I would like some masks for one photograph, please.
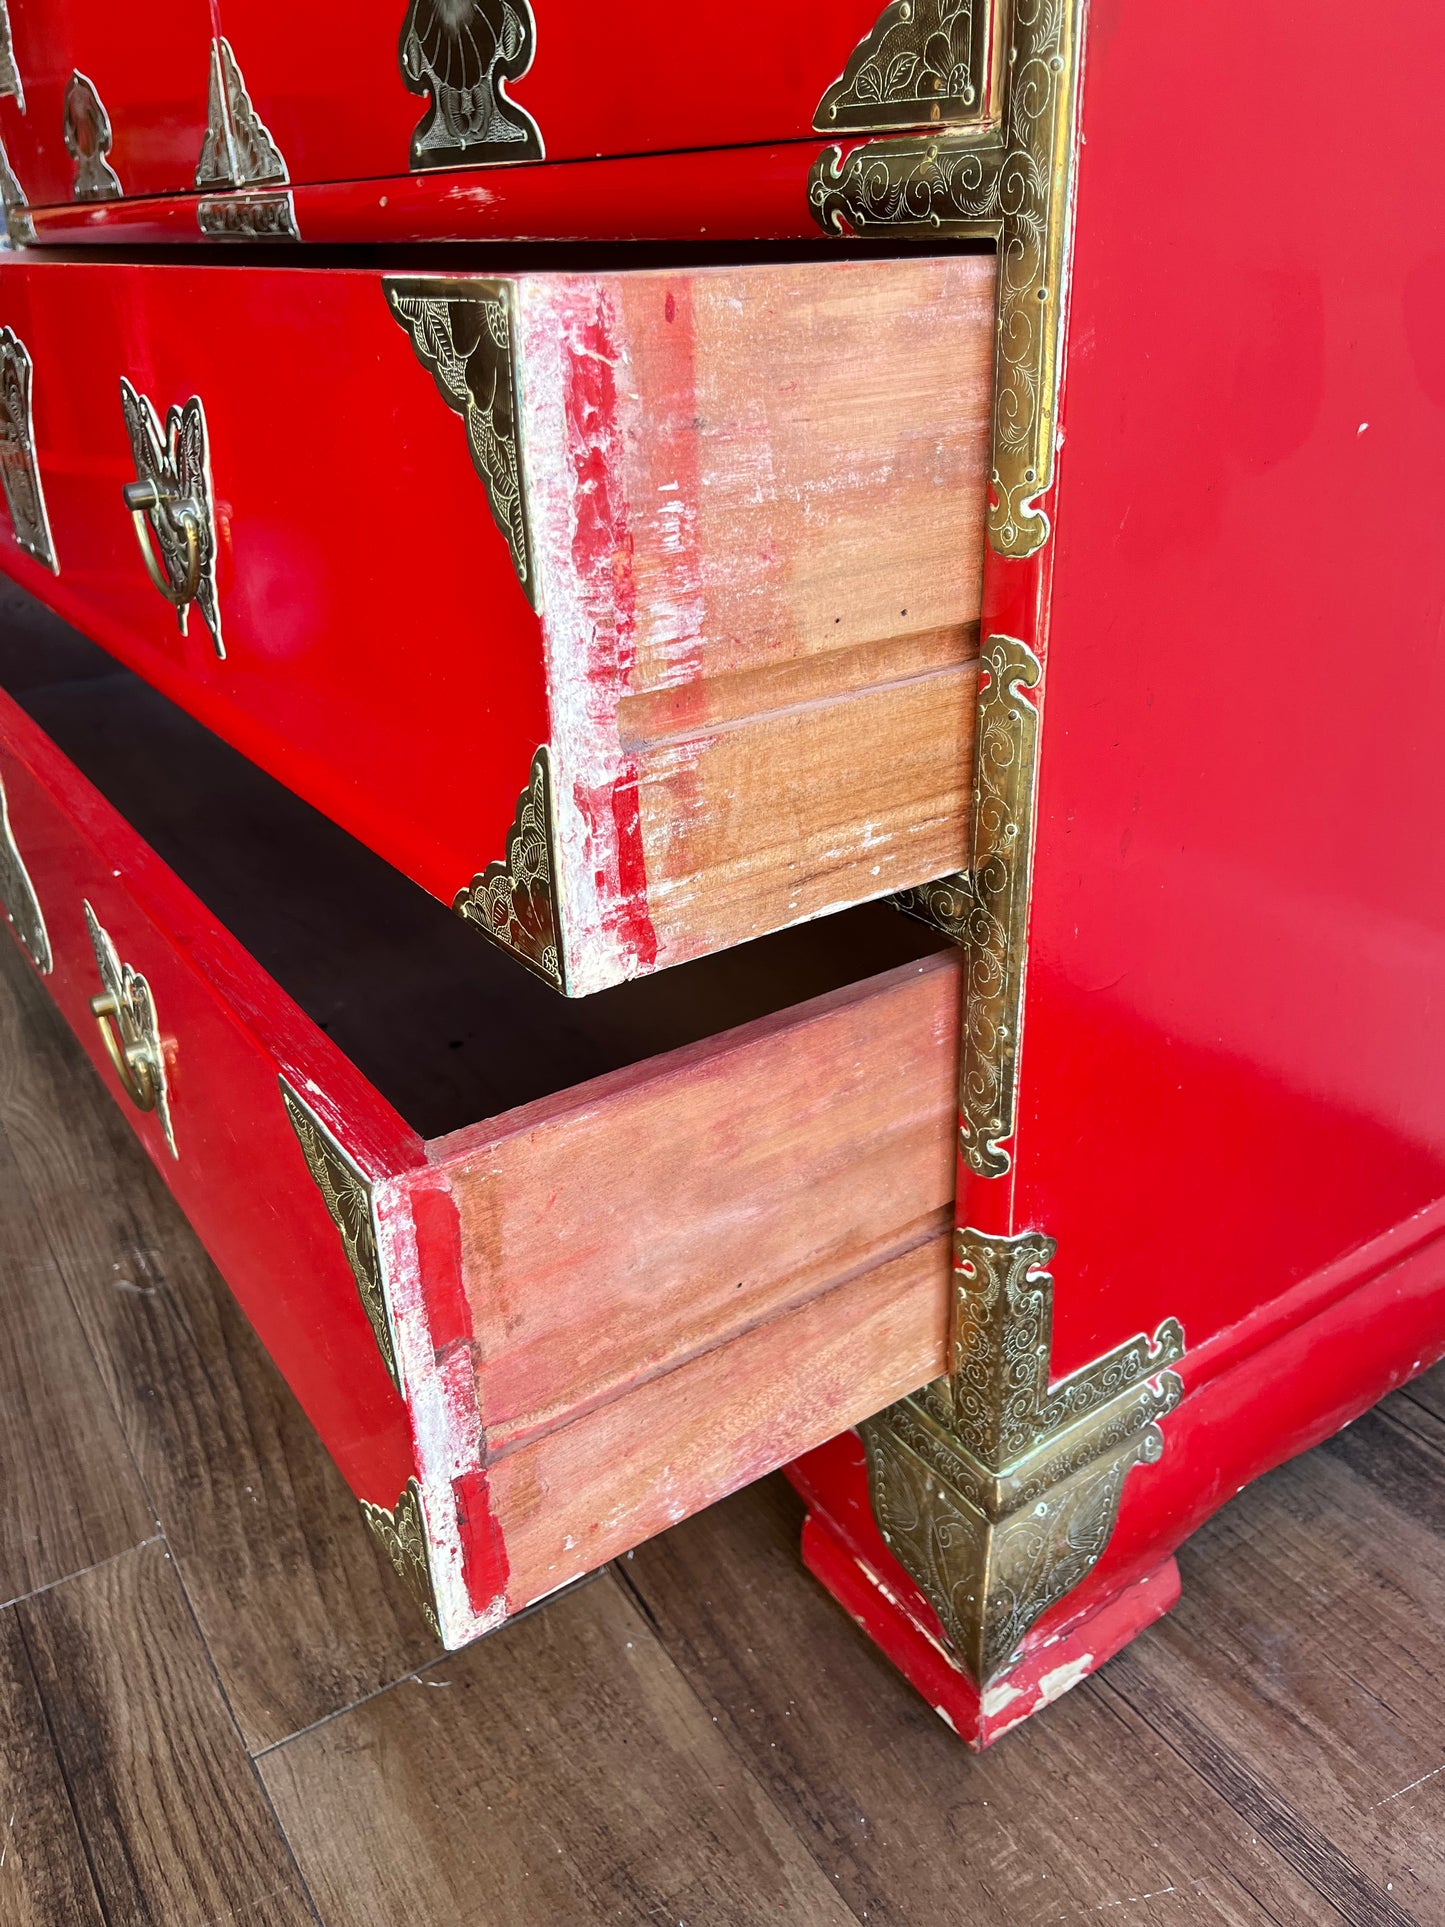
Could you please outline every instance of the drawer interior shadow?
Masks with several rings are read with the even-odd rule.
[[[945,940],[880,903],[857,908],[574,1002],[562,998],[438,903],[12,584],[0,578],[0,684],[423,1137],[440,1135],[945,948]]]

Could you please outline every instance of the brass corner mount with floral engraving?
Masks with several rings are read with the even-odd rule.
[[[380,1253],[371,1185],[360,1167],[283,1075],[278,1080],[285,1111],[326,1209],[336,1229],[361,1302],[389,1377],[399,1391],[402,1387]]]
[[[1050,523],[1037,502],[1052,483],[1072,196],[1083,0],[924,0],[893,0],[819,105],[816,123],[822,131],[883,132],[846,152],[838,145],[819,156],[810,175],[809,196],[815,218],[830,232],[860,235],[993,239],[999,252],[989,542],[1001,556],[1027,558],[1046,542]],[[909,124],[923,131],[899,135],[890,131]]]
[[[872,1502],[885,1542],[926,1595],[962,1665],[981,1688],[1010,1667],[1031,1627],[1084,1579],[1100,1559],[1113,1532],[1128,1472],[1160,1458],[1164,1443],[1159,1421],[1177,1406],[1184,1388],[1172,1367],[1184,1354],[1183,1328],[1170,1318],[1150,1338],[1141,1334],[1058,1383],[1050,1385],[1054,1240],[1036,1232],[1001,1238],[966,1228],[957,1233],[950,1373],[862,1425]]]
[[[454,900],[454,911],[564,995],[567,989],[558,897],[550,752],[544,745],[535,752],[527,787],[522,792],[503,858],[488,865]]]
[[[364,1521],[419,1607],[432,1633],[440,1640],[442,1636],[436,1598],[431,1575],[426,1527],[418,1481],[412,1476],[391,1509],[364,1500],[360,1502]]]

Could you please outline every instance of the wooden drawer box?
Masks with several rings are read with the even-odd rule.
[[[137,1131],[377,1526],[435,1603],[444,1637],[456,1643],[885,1404],[941,1370],[946,1328],[958,965],[923,929],[876,905],[572,1006],[468,933],[406,881],[11,587],[0,615],[1,773],[0,895],[17,934],[105,1078],[152,1108],[127,1107]]]
[[[430,277],[373,272],[10,260],[0,266],[0,358],[10,370],[7,504],[0,564],[216,732],[573,995],[953,871],[965,861],[992,341],[993,259],[960,253],[936,258]]]

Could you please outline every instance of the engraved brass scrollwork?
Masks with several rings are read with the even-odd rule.
[[[110,1062],[130,1101],[142,1112],[155,1112],[172,1158],[178,1154],[170,1111],[165,1052],[158,1027],[154,1001],[147,979],[119,958],[112,940],[86,900],[83,907],[102,985],[101,991],[90,1003]]]
[[[425,280],[388,277],[383,285],[391,313],[406,332],[419,362],[428,370],[442,399],[465,423],[469,451],[495,523],[507,541],[517,577],[535,608],[537,601],[518,428],[519,406],[514,352],[515,320],[511,283],[470,277],[465,280]]]
[[[53,956],[40,902],[13,835],[4,783],[0,779],[0,906],[38,972],[43,975],[51,974],[53,966]]]
[[[33,367],[27,348],[9,327],[0,330],[0,482],[16,543],[41,564],[59,573],[35,448],[32,406]]]
[[[1038,714],[1024,692],[1038,687],[1042,668],[1031,650],[1015,637],[989,636],[981,655],[975,726],[975,768],[971,869],[893,896],[895,907],[944,931],[965,949],[963,1028],[959,1081],[960,1151],[969,1169],[981,1177],[1000,1177],[1010,1169],[1010,1154],[1002,1147],[1014,1131],[1034,827]]]
[[[66,88],[63,107],[63,135],[66,148],[74,163],[72,197],[79,202],[101,201],[120,197],[123,191],[119,177],[108,159],[112,144],[112,131],[108,114],[90,79],[75,69]]]
[[[0,142],[0,206],[3,210],[6,237],[13,247],[22,247],[34,243],[36,236],[27,198],[10,161],[4,145]]]
[[[214,238],[299,240],[287,166],[277,144],[253,106],[229,40],[220,35],[212,41],[207,124],[193,183],[203,197],[196,206],[200,232]]]
[[[327,1211],[336,1228],[361,1301],[387,1371],[398,1391],[401,1387],[384,1277],[381,1266],[370,1184],[355,1162],[286,1079],[278,1079],[284,1107]]]
[[[387,1556],[392,1566],[420,1607],[430,1630],[441,1640],[440,1622],[431,1577],[427,1537],[419,1484],[413,1476],[390,1510],[368,1501],[361,1501],[363,1518]]]
[[[200,398],[192,395],[182,407],[170,407],[163,431],[152,404],[122,376],[120,384],[122,407],[138,479],[123,490],[149,577],[159,593],[176,608],[181,635],[186,635],[190,603],[198,604],[219,658],[225,657],[216,592],[215,567],[216,543],[205,416]],[[158,561],[148,532],[153,532],[160,551]]]
[[[1003,96],[1001,120],[929,134],[868,141],[845,154],[835,146],[815,162],[808,191],[816,219],[831,232],[914,237],[993,238],[998,244],[998,309],[996,331],[989,542],[1001,555],[1024,558],[1043,546],[1050,524],[1036,502],[1052,484],[1072,185],[1082,0],[1013,0],[999,86]]]
[[[453,902],[456,912],[559,991],[566,991],[555,877],[550,757],[545,745],[535,753],[528,785],[521,797],[502,860],[490,864]]]
[[[981,1687],[1008,1668],[1036,1620],[1087,1577],[1109,1543],[1130,1469],[1157,1460],[1165,1444],[1158,1422],[1176,1407],[1184,1389],[1172,1367],[1184,1356],[1183,1328],[1170,1318],[1149,1338],[1141,1334],[1057,1384],[1050,1384],[1054,1240],[1035,1232],[999,1238],[967,1228],[957,1233],[951,1372],[862,1426],[873,1507],[887,1545],[923,1589],[963,1664]]]
[[[823,94],[813,121],[818,132],[876,132],[925,124],[954,126],[983,120],[987,112],[992,0],[890,0],[871,32],[858,44],[841,77]]]
[[[419,170],[541,159],[545,151],[542,136],[531,116],[508,97],[505,82],[521,77],[531,65],[535,46],[535,25],[529,0],[410,0],[397,49],[403,82],[410,92],[429,97],[430,106],[412,135],[409,167]]]

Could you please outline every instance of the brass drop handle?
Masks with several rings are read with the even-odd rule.
[[[154,478],[147,477],[123,485],[124,498],[131,512],[137,538],[149,577],[158,591],[176,607],[184,607],[197,597],[201,575],[200,504],[188,499],[172,500],[162,492]],[[180,588],[174,587],[164,569],[157,563],[146,518],[162,511],[184,533],[186,544],[186,576]]]
[[[108,992],[91,998],[91,1004],[108,1056],[127,1095],[136,1107],[143,1112],[155,1111],[157,1100],[157,1087],[147,1047],[143,1042],[126,1046],[117,1035],[114,1020],[119,1016],[118,1000]]]

